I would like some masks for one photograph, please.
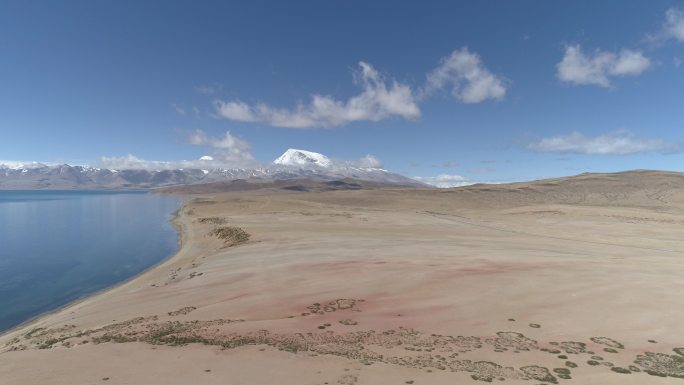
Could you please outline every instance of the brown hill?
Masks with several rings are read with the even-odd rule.
[[[441,194],[448,194],[474,204],[497,206],[514,206],[544,204],[555,204],[652,207],[657,206],[684,206],[684,173],[662,171],[636,170],[614,173],[586,173],[575,176],[518,183],[495,185],[477,185],[441,190]]]

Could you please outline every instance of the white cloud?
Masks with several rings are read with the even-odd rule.
[[[679,146],[659,139],[655,139],[639,138],[624,130],[620,130],[615,132],[592,137],[584,135],[578,132],[542,139],[537,142],[531,143],[528,147],[534,150],[544,152],[588,154],[595,155],[622,155],[651,152],[674,152],[679,150]]]
[[[21,169],[40,168],[40,167],[56,165],[53,163],[47,162],[25,161],[0,160],[0,168]]]
[[[222,117],[231,120],[243,122],[253,122],[258,120],[256,114],[252,111],[252,107],[245,103],[240,101],[222,102],[224,101],[215,101],[216,112]]]
[[[565,52],[563,59],[557,65],[557,76],[559,80],[577,85],[596,85],[604,87],[610,87],[610,77],[619,76],[636,76],[648,69],[651,65],[650,59],[644,56],[641,51],[623,50],[618,53],[606,52],[598,50],[588,55],[582,52],[580,45],[574,45],[572,46],[567,46]]]
[[[97,165],[104,168],[115,169],[133,169],[156,170],[163,170],[183,168],[197,168],[195,167],[185,167],[183,166],[188,165],[193,161],[154,161],[141,159],[129,153],[127,156],[117,157],[108,157],[104,156],[99,158]]]
[[[100,166],[113,169],[134,169],[157,170],[186,169],[244,168],[259,166],[251,153],[249,143],[226,132],[222,137],[209,137],[202,130],[197,130],[188,137],[189,144],[210,147],[216,149],[211,153],[195,160],[158,161],[142,159],[130,154],[123,157],[101,157],[98,162]]]
[[[498,184],[506,182],[494,181],[484,181],[472,180],[460,175],[446,174],[441,174],[434,176],[423,176],[425,177],[417,176],[412,178],[416,180],[439,188],[444,188],[459,187],[471,185],[480,183],[493,184]]]
[[[421,113],[411,88],[407,85],[395,81],[387,82],[369,63],[359,62],[360,72],[358,80],[363,89],[361,93],[344,101],[338,100],[330,96],[314,94],[309,104],[299,104],[293,109],[273,107],[263,103],[251,105],[239,100],[227,101],[215,101],[216,112],[221,117],[231,120],[245,122],[262,122],[276,127],[303,128],[335,127],[358,121],[378,121],[393,117],[399,117],[407,119],[415,119],[420,117]]]
[[[684,42],[684,8],[671,8],[666,11],[662,34],[668,38],[673,38],[681,42]]]
[[[388,80],[369,64],[365,62],[359,62],[359,70],[355,77],[356,82],[362,87],[362,92],[345,100],[340,100],[328,95],[313,94],[309,103],[299,103],[293,108],[281,108],[262,103],[250,104],[238,99],[226,101],[222,100],[214,100],[214,108],[217,116],[233,121],[264,123],[274,127],[307,128],[335,127],[361,121],[378,121],[391,118],[416,119],[422,115],[417,102],[442,89],[448,88],[456,99],[465,103],[477,103],[492,99],[502,99],[506,93],[505,81],[487,70],[478,54],[470,52],[466,47],[450,53],[451,55],[442,59],[439,66],[427,74],[426,84],[416,93],[409,85],[393,80]]]
[[[357,161],[357,163],[358,167],[367,168],[382,168],[383,166],[383,162],[379,159],[373,155],[369,154]]]
[[[456,187],[470,185],[474,183],[469,181],[464,177],[459,175],[441,174],[436,176],[429,176],[423,177],[417,176],[412,178],[416,180],[436,187],[443,188]]]
[[[646,70],[651,66],[651,62],[649,58],[645,57],[641,51],[623,50],[617,55],[616,60],[611,68],[609,68],[609,74],[617,76],[635,76],[640,74]]]
[[[212,162],[223,167],[244,167],[253,166],[257,163],[250,151],[251,145],[244,140],[234,136],[228,131],[223,136],[217,137],[209,137],[203,130],[197,130],[188,137],[189,144],[212,147],[216,150],[205,156],[203,162]]]
[[[197,130],[189,136],[188,140],[190,144],[202,146],[209,146],[215,148],[239,152],[243,152],[249,150],[250,146],[247,142],[234,136],[228,131],[221,137],[208,137],[205,132],[201,130]]]
[[[370,169],[381,169],[385,166],[382,161],[374,155],[369,154],[357,160],[348,160],[331,158],[327,158],[329,162],[327,166],[323,166],[332,170],[339,169],[345,169],[350,167]],[[312,166],[310,165],[305,165],[299,166],[296,167],[301,167]]]
[[[506,87],[503,80],[487,70],[482,63],[479,55],[472,53],[466,48],[453,51],[450,56],[443,58],[439,66],[428,74],[426,85],[423,91],[423,95],[429,95],[438,90],[449,87],[453,96],[460,101],[466,103],[478,103],[490,99],[502,99],[506,93]]]

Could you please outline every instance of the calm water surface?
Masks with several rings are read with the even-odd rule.
[[[69,302],[127,279],[154,265],[175,252],[178,246],[178,235],[169,221],[181,202],[181,198],[138,193],[31,191],[0,191],[0,331],[5,330],[41,313],[54,309]]]

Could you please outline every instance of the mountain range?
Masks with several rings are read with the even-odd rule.
[[[268,166],[252,168],[176,169],[169,170],[125,169],[115,169],[63,164],[59,165],[48,165],[40,163],[13,164],[0,164],[0,189],[150,189],[159,187],[200,184],[246,179],[278,180],[303,178],[327,181],[349,178],[382,183],[420,186],[422,183],[378,167],[367,167],[349,162],[336,162],[322,154],[303,150],[289,149]]]

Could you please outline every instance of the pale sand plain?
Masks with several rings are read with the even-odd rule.
[[[613,175],[596,175],[504,186],[478,186],[451,190],[395,189],[314,192],[273,189],[205,194],[187,202],[176,221],[182,232],[182,247],[177,255],[131,281],[38,319],[0,336],[0,384],[475,384],[489,381],[514,384],[684,384],[684,326],[684,178],[678,173],[630,173]],[[238,226],[252,235],[247,242],[230,247],[211,233],[216,227]]]

